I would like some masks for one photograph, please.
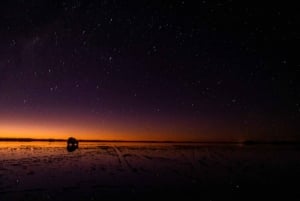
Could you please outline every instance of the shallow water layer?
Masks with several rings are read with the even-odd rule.
[[[162,198],[168,199],[211,200],[238,200],[253,199],[257,196],[263,196],[267,198],[290,197],[299,195],[297,188],[300,177],[300,147],[293,145],[253,145],[249,146],[233,144],[195,144],[167,143],[163,144],[153,143],[80,143],[79,148],[73,152],[67,152],[65,142],[0,142],[0,200],[145,200],[152,200]]]

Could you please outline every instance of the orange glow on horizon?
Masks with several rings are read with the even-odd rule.
[[[164,128],[149,129],[145,128],[133,128],[129,126],[125,128],[120,126],[110,127],[111,128],[103,127],[91,127],[79,125],[80,126],[72,125],[74,126],[67,125],[63,126],[57,125],[42,125],[23,123],[0,123],[0,138],[23,138],[46,139],[66,139],[71,136],[78,138],[76,139],[97,140],[128,140],[126,141],[135,140],[176,140],[192,140],[186,136],[182,136],[177,133]]]
[[[16,118],[2,118],[0,122],[0,138],[24,138],[47,139],[66,139],[71,136],[72,136],[80,140],[113,140],[136,141],[145,141],[149,140],[166,141],[223,141],[238,140],[233,136],[235,136],[242,131],[232,129],[234,126],[219,124],[218,128],[213,124],[204,120],[201,122],[195,122],[179,120],[172,120],[155,122],[150,120],[130,121],[125,120],[121,122],[113,119],[108,119],[102,120],[90,118],[63,118],[57,119],[28,117],[28,119],[15,117]]]
[[[20,124],[8,123],[4,124],[0,123],[0,138],[23,138],[46,139],[66,139],[71,136],[72,136],[80,140],[113,140],[136,141],[145,141],[149,140],[166,141],[207,141],[212,140],[213,133],[208,133],[208,131],[203,131],[200,139],[198,135],[194,135],[196,131],[192,132],[182,128],[181,129],[177,128],[157,127],[153,128],[145,127],[129,127],[131,126],[124,127],[120,126],[110,127],[96,127],[80,126],[72,125],[74,126],[67,125],[63,126],[47,125],[25,124],[26,123]]]

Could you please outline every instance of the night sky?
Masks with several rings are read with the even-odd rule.
[[[298,51],[299,31],[299,11],[296,5],[279,4],[263,5],[230,0],[226,1],[110,1],[82,0],[64,1],[42,0],[20,1],[1,1],[0,12],[0,137],[18,137],[63,138],[74,136],[83,139],[160,140],[300,140],[300,93],[299,88],[300,68]]]

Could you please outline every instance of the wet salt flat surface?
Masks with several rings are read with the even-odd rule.
[[[62,142],[0,142],[0,200],[145,200],[156,200],[162,198],[184,200],[239,200],[280,197],[285,198],[299,195],[298,190],[300,175],[300,146],[278,145],[253,145],[249,146],[232,144],[179,144],[115,143],[80,143],[79,149],[72,152],[66,151],[66,144]]]

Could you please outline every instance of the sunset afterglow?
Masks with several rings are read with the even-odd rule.
[[[257,15],[252,15],[250,11],[235,10],[230,7],[231,1],[223,5],[224,9],[217,10],[206,1],[184,2],[186,1],[154,2],[116,3],[108,1],[85,1],[55,2],[47,1],[12,3],[1,6],[0,51],[0,138],[65,138],[72,136],[82,139],[117,140],[164,140],[213,141],[270,140],[298,140],[300,107],[298,93],[299,71],[293,71],[290,51],[296,48],[289,48],[288,44],[294,45],[293,29],[286,29],[282,14],[272,22],[263,23],[261,14],[266,10],[257,11]],[[292,28],[297,26],[291,26],[294,18],[286,18]]]

